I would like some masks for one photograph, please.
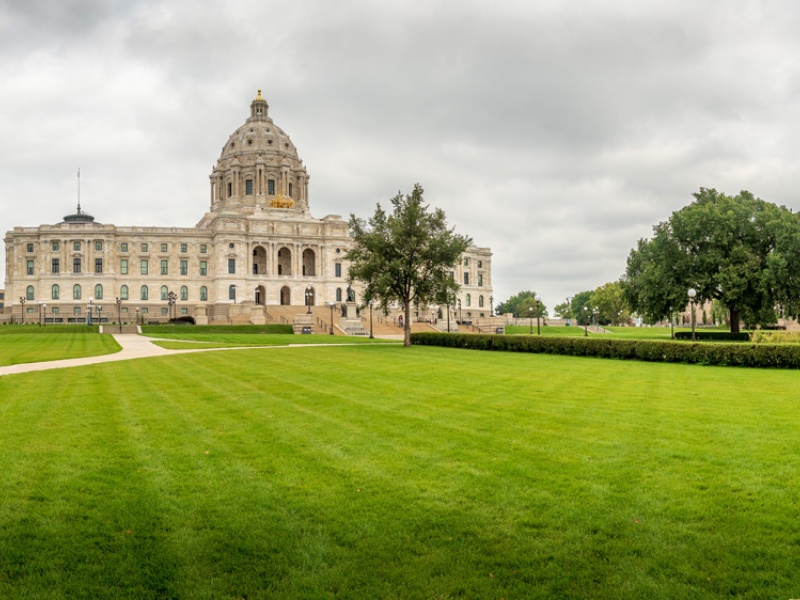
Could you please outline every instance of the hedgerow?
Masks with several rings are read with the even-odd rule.
[[[606,338],[602,339],[578,337],[485,335],[442,333],[413,333],[410,342],[415,345],[441,346],[466,349],[537,353],[674,363],[770,368],[800,368],[800,346],[745,343],[711,343],[638,340],[630,339],[623,340]]]

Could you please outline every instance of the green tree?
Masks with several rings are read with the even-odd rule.
[[[594,309],[594,305],[592,301],[593,291],[584,291],[575,294],[571,301],[571,310],[578,324],[582,326],[587,324],[587,320],[591,320],[589,316]]]
[[[410,346],[411,303],[422,306],[434,303],[447,304],[459,287],[449,274],[471,242],[470,238],[455,233],[447,224],[444,212],[440,209],[430,210],[423,202],[423,188],[417,183],[411,193],[404,196],[400,193],[390,200],[394,210],[388,215],[378,203],[374,215],[366,222],[351,214],[349,225],[353,246],[345,255],[350,264],[348,273],[349,281],[359,280],[365,284],[364,302],[377,301],[385,311],[393,301],[401,302],[404,310],[404,346]]]
[[[547,316],[547,309],[543,302],[536,303],[536,292],[527,290],[518,293],[499,305],[498,310],[499,314],[505,314],[510,313],[520,318],[526,318],[531,316],[536,317],[538,316],[543,317]]]
[[[599,310],[599,323],[604,325],[609,324],[618,325],[620,322],[627,321],[630,315],[627,303],[624,298],[622,286],[621,282],[611,282],[597,288],[592,295],[591,304]]]
[[[691,287],[697,290],[696,302],[700,305],[709,300],[717,300],[729,311],[731,331],[738,332],[740,321],[765,324],[775,322],[777,308],[788,316],[797,316],[800,308],[800,220],[787,209],[764,201],[744,190],[735,196],[727,196],[712,189],[700,188],[693,203],[672,214],[670,219],[655,226],[652,239],[642,239],[629,255],[623,285],[625,296],[632,308],[651,322],[667,317],[672,310],[680,310],[687,305],[687,290]]]

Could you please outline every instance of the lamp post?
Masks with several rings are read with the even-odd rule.
[[[529,334],[533,335],[532,334],[532,322],[533,310],[533,306],[529,306]]]
[[[460,297],[458,300],[458,305],[459,317],[458,322],[459,326],[463,321],[462,312],[462,303]]]
[[[177,295],[174,291],[169,291],[167,296],[168,302],[168,320],[171,320],[173,317],[173,313],[175,313],[174,316],[177,316],[175,307],[177,302]]]
[[[493,302],[493,296],[490,295],[490,299],[489,297],[490,303],[490,317],[492,317],[496,314],[495,313]]]
[[[42,304],[43,316],[43,327],[46,326],[46,312],[47,304],[45,303]]]
[[[449,333],[451,329],[450,328],[450,298],[448,294],[447,303],[447,332]]]
[[[588,337],[588,318],[589,320],[588,307],[586,306],[583,307],[584,312],[585,330],[585,337]]]
[[[540,335],[540,314],[541,296],[537,294],[535,298],[537,305],[537,335]]]
[[[373,302],[371,301],[369,302],[370,316],[370,332],[369,339],[374,339],[373,330]]]
[[[93,305],[93,299],[89,297],[88,301],[87,312],[87,326],[91,326],[92,309]]]
[[[687,293],[690,300],[691,319],[692,341],[696,341],[695,326],[695,313],[694,304],[697,293],[694,288],[690,288]]]
[[[594,316],[594,324],[597,328],[599,333],[599,313],[600,315],[599,307],[595,307],[593,312]]]
[[[25,316],[25,306],[26,300],[22,295],[19,299],[21,306],[21,324],[25,325],[24,324]]]
[[[38,313],[38,324],[40,328],[42,325],[42,301],[39,301],[38,304],[39,308]]]
[[[673,309],[674,308],[670,307],[670,317],[671,335],[671,339],[674,339],[674,314]]]
[[[98,304],[97,306],[96,304],[97,320],[98,326],[101,322],[101,317],[102,307]]]
[[[136,324],[139,325],[140,325],[139,321],[140,309],[137,307],[135,310],[135,314]]]
[[[329,302],[330,312],[330,326],[329,335],[334,335],[333,322],[333,312],[335,304],[335,302]]]
[[[122,301],[120,297],[117,297],[115,301],[116,301],[118,312],[118,316],[119,332],[121,335],[122,331],[122,326],[121,307],[121,303]]]
[[[306,288],[305,293],[305,302],[307,306],[307,313],[305,314],[312,314],[311,307],[311,300],[313,296],[313,291],[311,287],[310,286]]]
[[[572,313],[572,309],[571,305],[572,297],[568,297],[566,298],[567,306],[567,327],[571,326],[570,320]]]

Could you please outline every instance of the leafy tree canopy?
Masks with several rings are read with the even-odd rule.
[[[713,189],[700,188],[693,203],[676,212],[666,221],[656,225],[652,239],[641,239],[628,257],[626,273],[622,281],[624,294],[631,307],[652,323],[666,317],[673,311],[683,309],[688,303],[687,290],[692,287],[697,291],[696,302],[719,300],[730,313],[731,331],[738,332],[740,319],[750,324],[775,322],[777,309],[795,318],[800,310],[800,221],[787,208],[760,200],[745,190],[734,196],[728,196]]]
[[[459,287],[449,273],[471,243],[470,237],[456,234],[447,224],[444,212],[440,209],[431,210],[423,202],[423,188],[417,183],[410,195],[399,194],[391,199],[392,213],[386,213],[379,203],[373,216],[366,222],[351,214],[349,224],[353,245],[345,256],[350,263],[348,275],[350,281],[359,280],[365,284],[364,302],[378,301],[385,310],[391,302],[400,302],[404,309],[404,337],[406,346],[410,346],[411,305],[424,306],[434,303],[448,303]]]
[[[499,314],[505,314],[509,313],[513,314],[517,317],[524,318],[531,316],[535,317],[539,316],[544,317],[548,315],[546,306],[540,301],[537,307],[536,296],[536,292],[532,291],[521,291],[498,306],[498,310]]]

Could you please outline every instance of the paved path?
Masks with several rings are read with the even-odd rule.
[[[18,364],[0,367],[0,376],[29,372],[80,366],[149,357],[189,353],[228,350],[266,348],[291,348],[316,346],[329,347],[335,344],[300,344],[284,346],[255,346],[216,348],[181,349],[179,350],[162,348],[153,343],[158,338],[151,338],[136,334],[112,334],[123,350],[116,353],[98,356],[43,362]],[[379,336],[392,340],[394,336]],[[338,345],[355,345],[353,344],[343,343]],[[162,340],[166,341],[181,341],[179,340]]]
[[[35,363],[26,363],[0,367],[0,376],[28,372],[72,367],[140,358],[194,352],[210,351],[212,348],[204,348],[180,350],[168,350],[151,343],[155,340],[136,334],[114,334],[114,338],[123,349],[113,354]],[[212,350],[223,350],[218,347]]]

